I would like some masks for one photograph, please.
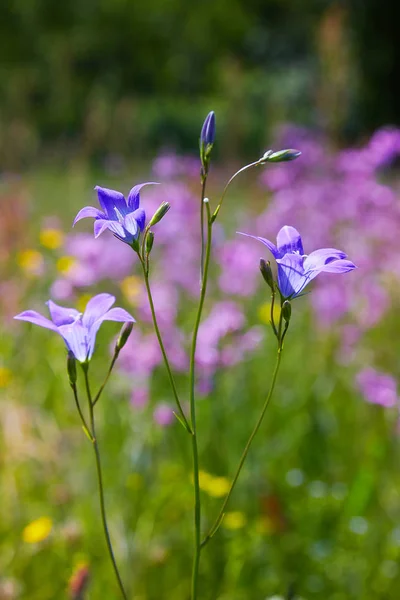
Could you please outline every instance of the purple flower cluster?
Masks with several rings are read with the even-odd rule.
[[[372,368],[366,368],[359,372],[357,376],[356,381],[360,391],[367,401],[371,403],[380,405],[384,407],[393,407],[399,404],[399,398],[397,392],[397,384],[393,377],[387,374],[379,372]]]

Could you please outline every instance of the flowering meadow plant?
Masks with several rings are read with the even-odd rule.
[[[129,269],[133,263],[129,252],[141,268],[141,278],[130,279],[132,293],[144,295],[137,318],[151,322],[157,339],[157,348],[132,325],[136,320],[123,308],[112,308],[116,298],[108,293],[101,293],[90,299],[83,312],[48,301],[51,320],[32,310],[23,311],[16,318],[47,328],[62,336],[68,349],[67,374],[83,429],[94,449],[102,525],[108,551],[121,596],[127,600],[129,584],[121,574],[114,551],[108,524],[102,466],[95,417],[98,402],[118,359],[123,371],[140,375],[140,366],[151,371],[162,359],[169,387],[166,397],[172,398],[175,406],[172,414],[168,404],[161,403],[154,410],[154,421],[164,428],[172,423],[173,415],[182,426],[186,444],[184,454],[191,452],[193,493],[193,537],[190,600],[208,596],[202,581],[201,558],[224,521],[233,530],[244,521],[235,511],[228,511],[244,465],[274,393],[290,324],[295,312],[291,301],[302,295],[306,286],[321,273],[344,274],[357,268],[343,251],[328,247],[305,254],[300,234],[291,224],[279,228],[276,244],[255,235],[243,234],[263,243],[275,259],[277,268],[247,251],[252,241],[241,238],[244,252],[238,252],[238,260],[243,260],[243,278],[257,271],[257,262],[271,300],[267,316],[276,342],[276,362],[262,407],[245,444],[236,468],[230,480],[205,477],[199,448],[205,433],[197,424],[198,399],[203,388],[212,393],[212,381],[219,369],[232,367],[259,344],[263,335],[256,327],[243,333],[245,317],[234,300],[222,300],[206,318],[204,312],[214,250],[221,232],[219,224],[230,186],[241,173],[257,168],[269,168],[271,164],[298,160],[300,152],[294,149],[268,150],[257,160],[239,169],[227,182],[217,202],[206,196],[213,148],[216,140],[216,119],[213,111],[207,116],[200,133],[199,202],[193,203],[189,197],[182,200],[181,215],[169,220],[167,214],[182,195],[165,195],[162,186],[153,189],[153,203],[140,205],[140,192],[145,183],[133,186],[126,199],[119,191],[95,186],[101,210],[87,205],[79,211],[73,224],[87,217],[93,218],[95,243],[100,244],[99,236],[107,230],[115,236],[100,253],[99,269],[110,273],[122,263]],[[176,297],[172,286],[161,285],[154,274],[152,256],[161,248],[167,283],[178,283],[190,297],[197,297],[197,306],[189,340],[183,340],[172,324],[176,318]],[[114,348],[110,366],[96,392],[92,391],[93,383],[90,378],[97,332],[105,319],[124,323]],[[214,519],[206,515],[202,494],[205,488],[222,501]],[[140,388],[140,377],[135,385],[131,403],[139,405],[150,394],[147,387]],[[92,270],[93,253],[89,252],[83,273],[75,270],[75,277],[86,281]],[[185,226],[190,218],[197,223],[196,246]],[[82,404],[76,362],[80,363],[86,407]],[[224,278],[228,269],[222,269],[221,280],[228,291],[236,284],[231,277]],[[175,241],[172,250],[162,249],[167,236]],[[198,266],[186,276],[184,264],[192,266],[192,261]],[[188,388],[183,394],[181,379],[183,374]],[[119,354],[124,347],[132,351]],[[222,345],[231,335],[233,340]],[[87,583],[87,572],[85,567],[85,588]]]
[[[115,301],[115,297],[109,294],[98,294],[89,301],[83,314],[73,308],[64,308],[49,300],[47,304],[51,315],[51,320],[32,310],[25,311],[16,316],[15,319],[26,321],[47,329],[54,331],[63,337],[68,349],[79,363],[85,363],[91,359],[94,351],[97,331],[104,321],[117,321],[125,323],[132,323],[136,320],[125,310],[121,308],[111,308]]]

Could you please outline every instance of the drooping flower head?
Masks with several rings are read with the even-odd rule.
[[[347,255],[342,251],[332,248],[326,248],[313,251],[308,255],[304,254],[303,246],[300,234],[293,226],[283,226],[277,236],[277,245],[264,238],[242,233],[263,243],[270,251],[276,260],[278,271],[278,287],[283,299],[292,299],[299,296],[309,282],[322,272],[337,273],[344,273],[357,268],[351,261],[347,260]]]
[[[95,188],[102,211],[90,206],[82,208],[75,218],[73,225],[83,218],[94,218],[94,234],[96,238],[100,236],[105,229],[109,229],[118,239],[130,245],[136,240],[145,227],[146,215],[144,209],[140,208],[140,191],[142,187],[146,185],[155,184],[155,182],[148,182],[133,186],[126,200],[123,194],[117,191],[97,186]]]
[[[135,322],[134,318],[125,310],[117,307],[111,308],[115,301],[115,297],[109,294],[104,293],[94,296],[89,301],[83,314],[74,309],[62,307],[50,300],[47,303],[50,312],[51,320],[32,310],[24,311],[13,318],[20,320],[27,321],[56,332],[64,339],[68,349],[80,363],[84,363],[92,358],[97,333],[103,321]]]

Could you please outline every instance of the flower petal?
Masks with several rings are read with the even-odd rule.
[[[336,260],[324,266],[321,270],[321,272],[338,273],[345,273],[352,270],[357,268],[355,264],[348,260]]]
[[[140,192],[141,188],[147,185],[158,185],[158,183],[154,182],[144,182],[146,183],[139,184],[133,187],[130,192],[128,196],[128,200],[127,202],[128,208],[132,211],[134,211],[139,208],[140,200]]]
[[[59,333],[58,327],[50,320],[45,317],[39,313],[35,311],[31,310],[27,310],[15,316],[13,319],[26,321],[34,324],[54,331]]]
[[[93,207],[89,206],[88,206],[81,209],[76,216],[73,222],[73,226],[80,220],[84,218],[91,218],[100,219],[107,218],[105,214],[99,210]]]
[[[288,226],[284,226],[279,230],[277,237],[277,247],[281,257],[283,257],[285,254],[292,253],[303,255],[304,253],[301,237],[298,231],[294,227]]]
[[[67,324],[72,324],[80,314],[76,309],[62,307],[50,300],[46,303],[48,307],[51,315],[52,320],[56,326],[59,326]]]
[[[289,298],[294,297],[300,293],[308,282],[307,276],[304,272],[303,265],[303,258],[298,254],[287,253],[282,259],[277,259],[278,269],[278,284],[280,292],[284,298]]]
[[[124,223],[124,227],[129,234],[134,238],[136,238],[139,234],[139,226],[134,216],[134,212],[131,212],[125,216]]]
[[[88,329],[90,329],[94,322],[103,317],[115,302],[115,298],[112,294],[103,293],[95,296],[89,300],[82,318],[82,322],[84,326]]]
[[[111,309],[97,319],[91,326],[89,332],[89,352],[88,357],[91,358],[94,350],[95,341],[97,333],[101,325],[105,321],[131,322],[135,322],[135,320],[128,312],[121,308],[116,307]]]
[[[68,349],[73,353],[76,359],[80,362],[84,362],[87,360],[89,352],[89,333],[87,329],[80,320],[76,320],[74,323],[60,326],[59,331],[67,345]]]
[[[127,211],[127,204],[123,194],[117,191],[106,188],[103,188],[99,186],[96,186],[95,189],[97,191],[99,203],[105,212],[109,219],[115,219],[119,220],[119,216],[124,216]]]
[[[314,251],[307,256],[304,262],[304,267],[305,271],[311,270],[318,269],[333,261],[340,259],[344,259],[348,256],[343,252],[333,248],[325,248]]]
[[[107,321],[128,322],[136,322],[134,318],[126,310],[119,307],[115,307],[110,309],[103,317],[100,317],[101,321]]]
[[[277,248],[273,243],[268,240],[264,238],[241,232],[235,232],[241,235],[255,239],[259,241],[265,245],[268,248],[275,258],[279,258],[281,256]]]
[[[145,226],[146,215],[145,211],[141,208],[138,208],[140,209],[136,209],[132,214],[131,212],[132,215],[135,219],[139,227],[140,231],[143,231]]]
[[[127,235],[126,231],[122,225],[116,221],[104,219],[99,219],[94,222],[94,232],[95,238],[99,237],[103,233],[105,229],[109,229],[113,233],[119,237],[124,241]]]

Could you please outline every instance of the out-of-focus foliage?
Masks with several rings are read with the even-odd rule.
[[[325,0],[224,0],[189,3],[184,0],[150,0],[143,2],[124,0],[71,0],[64,2],[49,0],[3,0],[0,4],[0,73],[2,84],[0,95],[0,156],[3,164],[10,168],[43,155],[48,145],[94,156],[117,151],[143,156],[164,145],[190,151],[196,145],[198,123],[210,108],[219,109],[221,134],[231,155],[244,154],[264,146],[273,124],[280,120],[327,125],[335,136],[360,133],[371,124],[375,126],[398,120],[398,111],[393,103],[389,75],[395,64],[395,36],[387,29],[376,29],[377,14],[384,26],[390,14],[387,4],[385,10],[376,9],[374,0],[350,4]]]

